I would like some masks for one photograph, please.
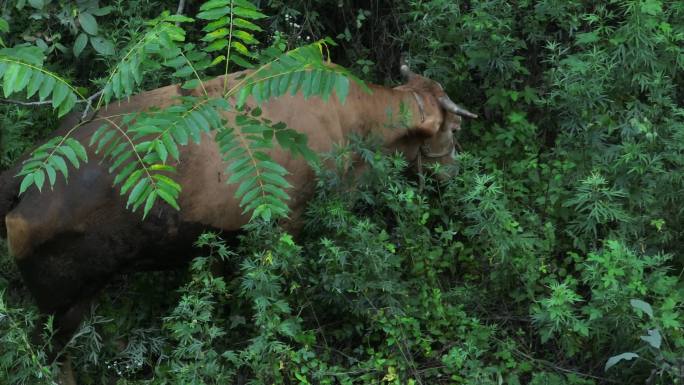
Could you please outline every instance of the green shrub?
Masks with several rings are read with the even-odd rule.
[[[684,116],[681,103],[684,27],[684,6],[675,1],[625,0],[608,2],[492,0],[466,3],[444,0],[377,2],[272,0],[261,4],[274,17],[263,22],[264,35],[282,49],[330,35],[341,44],[333,49],[335,60],[376,81],[396,79],[399,54],[405,51],[413,68],[441,82],[453,99],[476,111],[482,118],[466,122],[458,140],[462,149],[448,181],[438,183],[430,174],[413,176],[405,159],[395,154],[381,154],[377,146],[351,138],[350,145],[328,155],[333,168],[318,168],[317,196],[307,210],[305,231],[294,237],[271,225],[253,223],[237,248],[228,250],[214,235],[202,237],[204,258],[196,259],[186,273],[134,275],[110,287],[81,333],[68,347],[82,383],[146,383],[361,384],[496,383],[517,384],[682,383],[684,344],[681,321],[684,301],[681,192],[684,186]],[[15,274],[3,267],[0,285],[6,317],[1,318],[0,366],[11,382],[31,382],[51,375],[40,348],[24,342],[38,319]],[[145,19],[156,16],[152,2],[119,2],[109,18],[98,18],[98,28],[110,32],[117,49],[124,47]],[[41,119],[13,106],[5,109],[1,147],[3,168],[37,137],[25,128]],[[80,68],[70,55],[76,35],[58,26],[53,15],[36,23],[65,30],[61,41],[68,51],[45,51],[59,69]],[[118,59],[85,48],[81,56],[98,58],[92,73],[101,76]],[[12,31],[4,41],[17,42],[23,31],[37,32],[12,9]],[[356,182],[343,173],[351,164],[367,167]],[[140,87],[154,86],[169,79],[159,73]],[[73,70],[75,84],[84,85],[90,77]],[[221,260],[230,273],[218,276],[213,266]]]

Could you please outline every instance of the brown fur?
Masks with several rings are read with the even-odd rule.
[[[159,203],[146,221],[126,210],[124,200],[112,186],[113,177],[89,148],[90,162],[77,170],[70,170],[68,184],[61,179],[51,191],[38,192],[33,188],[17,200],[18,180],[1,174],[0,215],[13,208],[5,217],[10,251],[16,260],[27,286],[34,296],[42,312],[55,315],[63,338],[68,337],[78,325],[84,308],[97,291],[117,272],[177,266],[192,257],[191,243],[205,229],[236,232],[248,221],[234,197],[236,186],[226,184],[225,165],[213,140],[205,135],[201,143],[182,147],[176,178],[183,187],[179,212]],[[402,150],[408,159],[416,159],[421,145],[428,144],[433,151],[453,148],[452,131],[461,122],[442,110],[437,101],[444,93],[436,82],[414,75],[407,84],[395,89],[373,86],[371,95],[352,83],[345,105],[332,96],[327,103],[316,97],[305,100],[301,94],[284,96],[262,105],[263,116],[275,122],[283,121],[290,127],[308,135],[310,147],[317,152],[329,152],[334,144],[342,144],[348,134],[380,135],[389,151]],[[171,105],[180,93],[179,86],[169,86],[137,95],[124,102],[113,104],[98,113],[94,120],[75,131],[74,137],[84,144],[107,116],[118,122],[122,114]],[[294,159],[283,150],[275,149],[270,155],[289,171],[288,181],[295,187],[290,190],[292,218],[298,218],[314,189],[314,173],[302,159]],[[387,108],[397,117],[402,102],[410,108],[413,121],[405,128],[387,127]],[[209,96],[219,96],[223,89],[223,77],[204,83]],[[419,109],[414,92],[423,100],[423,112]],[[234,84],[237,74],[231,74],[228,84]],[[298,228],[298,221],[289,221],[292,228]],[[203,95],[202,88],[193,91],[194,95]],[[450,157],[432,160],[446,163]],[[226,118],[231,121],[234,116],[227,112]],[[249,107],[254,108],[254,101],[248,100]],[[12,176],[17,169],[8,171]]]

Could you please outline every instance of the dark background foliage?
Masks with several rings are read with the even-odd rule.
[[[335,170],[320,170],[318,196],[310,205],[306,232],[295,239],[276,228],[254,224],[236,249],[229,249],[213,235],[202,238],[205,258],[194,259],[188,271],[128,276],[110,286],[68,349],[82,383],[425,384],[469,383],[518,384],[681,383],[684,360],[682,260],[682,192],[684,188],[684,111],[681,104],[684,61],[684,5],[677,1],[476,1],[429,0],[363,1],[339,0],[264,0],[257,2],[268,15],[261,40],[291,48],[329,35],[337,42],[332,58],[371,82],[397,84],[399,55],[406,52],[413,69],[442,83],[453,99],[480,114],[480,120],[468,121],[458,139],[461,148],[453,178],[445,182],[408,176],[402,157],[383,154],[371,144],[360,141],[329,155],[343,170],[350,153],[358,153],[369,167],[361,182],[352,184]],[[175,11],[177,2],[113,1],[107,14],[96,18],[100,36],[111,42],[112,51],[89,44],[75,57],[73,48],[83,25],[71,21],[78,2],[25,2],[4,2],[3,15],[11,30],[2,37],[7,45],[42,39],[52,67],[92,93],[98,89],[89,80],[103,76],[119,58],[120,49],[139,34],[144,23],[164,9]],[[4,255],[0,271],[0,375],[9,383],[47,383],[54,373],[38,348],[25,340],[37,317],[10,259]],[[1,104],[0,168],[8,165],[55,126],[57,118],[39,108]],[[162,72],[148,74],[143,88],[170,83],[170,77]],[[216,259],[226,260],[229,275],[217,276],[209,266]],[[185,11],[192,16],[199,5],[192,2]],[[200,36],[192,25],[188,36]]]

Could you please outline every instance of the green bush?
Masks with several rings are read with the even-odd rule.
[[[684,112],[682,108],[684,8],[680,2],[650,0],[509,2],[501,0],[462,2],[444,0],[376,2],[272,0],[261,4],[273,17],[263,22],[266,38],[285,49],[329,35],[341,44],[333,50],[335,59],[376,82],[396,79],[399,54],[405,51],[413,68],[441,82],[452,97],[480,114],[480,119],[466,122],[458,140],[462,149],[448,181],[437,182],[430,173],[413,177],[405,160],[395,154],[382,154],[374,145],[357,140],[329,155],[333,167],[318,170],[318,195],[308,208],[305,230],[295,238],[264,222],[252,224],[236,249],[228,249],[216,235],[205,235],[200,241],[205,257],[194,260],[186,273],[133,275],[109,287],[80,333],[67,348],[82,384],[115,383],[389,384],[470,383],[517,384],[682,383],[684,362],[682,258],[684,220],[679,197],[684,185]],[[9,260],[3,258],[1,277],[0,364],[8,383],[33,383],[54,373],[37,346],[26,344],[32,325],[41,324]],[[2,168],[38,136],[25,128],[41,123],[24,107],[10,106],[3,118]],[[154,3],[129,1],[130,6],[117,5],[97,27],[110,32],[116,48],[125,46],[129,26],[156,16]],[[62,38],[66,51],[45,51],[57,69],[77,69],[72,40]],[[98,58],[94,71],[100,76],[119,59],[86,47],[81,55]],[[38,30],[9,10],[15,20],[5,42],[17,41],[24,30]],[[368,168],[357,182],[343,174],[353,154]],[[77,35],[51,18],[40,20],[76,40]],[[165,82],[170,78],[155,74],[142,88]],[[88,77],[74,70],[76,85],[86,84]],[[219,262],[229,274],[216,275]],[[146,7],[139,18],[131,10]]]

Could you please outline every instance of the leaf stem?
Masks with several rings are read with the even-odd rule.
[[[145,164],[139,153],[135,148],[135,144],[133,142],[124,130],[117,124],[113,121],[107,117],[103,118],[103,119],[110,123],[113,127],[119,131],[124,138],[130,145],[133,151],[137,158],[139,164],[140,164],[152,186],[155,191],[158,190],[156,183],[150,174],[149,169]]]
[[[233,29],[234,7],[234,2],[235,1],[231,0],[230,7],[229,37],[226,55],[226,61],[224,75],[224,79],[223,92],[225,93],[227,86],[228,82],[227,77],[229,69],[229,66],[231,51]]]
[[[196,69],[193,65],[192,63],[183,52],[181,49],[180,54],[184,59],[185,59],[188,64],[188,65],[192,70],[195,76],[200,83],[200,84],[205,95],[207,97],[209,96],[207,91]]]

